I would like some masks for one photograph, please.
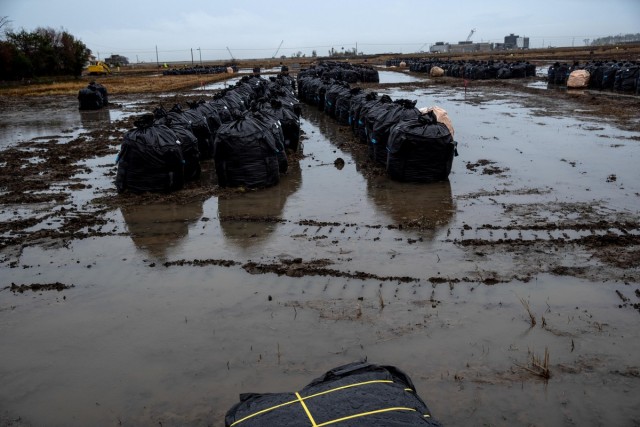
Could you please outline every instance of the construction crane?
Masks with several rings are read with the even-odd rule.
[[[235,61],[235,59],[230,49],[228,48],[230,47],[226,47],[226,48],[228,51],[231,57],[232,61]]]
[[[466,42],[469,42],[471,38],[476,31],[476,30],[474,27],[470,32],[466,39]]]
[[[279,45],[276,51],[272,57],[272,59],[275,58],[279,51],[283,43],[283,40],[282,40]]]

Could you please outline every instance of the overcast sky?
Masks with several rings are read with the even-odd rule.
[[[473,42],[504,42],[504,36],[512,33],[530,38],[530,47],[585,45],[585,40],[617,34],[640,33],[640,0],[512,0],[508,1],[448,0],[312,0],[269,1],[239,0],[106,0],[97,2],[84,0],[0,0],[0,16],[8,16],[10,29],[31,31],[40,26],[66,30],[86,44],[100,59],[113,54],[125,55],[131,61],[156,62],[156,45],[160,61],[191,61],[191,49],[195,60],[230,59],[228,46],[235,58],[271,58],[274,54],[290,56],[299,51],[309,56],[314,49],[318,55],[326,55],[331,47],[337,50],[356,48],[365,53],[428,51],[430,45],[438,41],[454,43],[465,39],[474,28]]]

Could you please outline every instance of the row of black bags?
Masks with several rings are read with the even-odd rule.
[[[163,70],[162,75],[184,75],[207,74],[234,73],[238,73],[238,68],[236,65],[218,66],[203,66],[197,65],[192,67],[172,68]]]
[[[368,145],[370,158],[386,167],[388,175],[393,179],[404,182],[430,182],[446,180],[452,168],[453,157],[457,154],[457,144],[453,138],[453,128],[448,120],[440,120],[437,116],[446,117],[446,112],[440,108],[418,110],[415,106],[416,101],[402,99],[393,101],[388,95],[379,96],[376,92],[367,92],[358,87],[352,88],[348,83],[326,78],[304,76],[298,78],[299,95],[301,100],[316,106],[343,125],[349,125],[360,142]]]
[[[570,65],[566,63],[562,63],[556,62],[548,68],[547,79],[550,84],[561,85],[566,85],[571,72],[578,70],[586,70],[590,74],[587,83],[587,87],[591,89],[604,90],[611,90],[639,94],[640,92],[640,64],[636,61],[627,61],[623,62],[613,61],[590,61],[584,64],[576,62]]]
[[[435,77],[441,76],[431,71],[437,69],[438,71],[443,70],[441,75],[475,80],[478,79],[499,79],[522,78],[535,76],[536,72],[535,65],[525,61],[479,60],[449,60],[417,58],[413,59],[409,58],[403,59],[393,59],[386,62],[386,66],[398,66],[403,62],[408,66],[410,71],[431,74]]]
[[[279,183],[279,174],[287,171],[286,151],[297,152],[300,139],[300,105],[290,86],[283,84],[281,79],[266,80],[255,76],[251,77],[245,76],[233,87],[217,93],[213,100],[191,103],[187,109],[175,104],[169,111],[161,107],[135,121],[135,127],[124,135],[117,161],[118,168],[115,183],[119,192],[167,192],[182,189],[185,182],[200,179],[200,161],[213,158],[219,185],[224,186],[266,187]]]
[[[379,74],[377,70],[370,66],[359,64],[353,64],[345,62],[333,61],[323,61],[311,67],[300,71],[297,76],[298,78],[307,77],[323,77],[350,83],[364,82],[363,83],[379,83]]]

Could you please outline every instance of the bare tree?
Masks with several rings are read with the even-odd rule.
[[[8,16],[1,16],[0,19],[0,39],[5,39],[6,37],[6,33],[9,29],[10,31],[9,25],[13,21],[9,20]]]

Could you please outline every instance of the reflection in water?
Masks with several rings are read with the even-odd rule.
[[[367,178],[367,192],[369,197],[381,211],[390,217],[397,225],[401,225],[406,228],[426,230],[433,234],[439,229],[445,227],[451,220],[455,211],[450,182],[446,181],[426,184],[400,183],[383,176]]]
[[[82,127],[87,130],[100,129],[107,125],[111,123],[110,110],[107,108],[104,108],[96,110],[78,110],[81,118]]]
[[[289,164],[288,174],[280,176],[280,183],[272,187],[229,196],[218,200],[218,209],[221,229],[228,242],[242,248],[249,248],[260,242],[266,241],[276,228],[282,219],[281,215],[288,198],[300,188],[302,181],[302,173],[298,162],[293,162]]]
[[[202,202],[182,205],[171,205],[167,204],[157,205],[130,206],[121,208],[121,212],[133,241],[138,248],[149,253],[153,257],[160,260],[166,259],[168,250],[176,245],[188,235],[189,225],[197,221],[203,214]]]

